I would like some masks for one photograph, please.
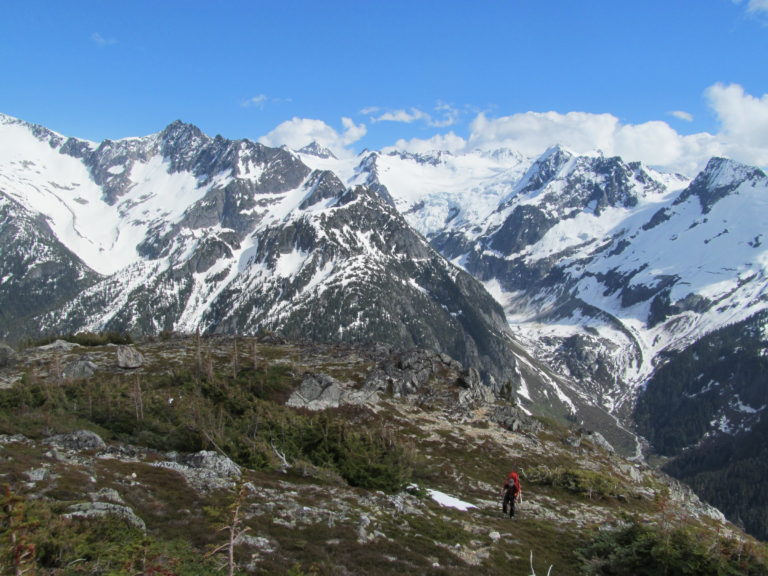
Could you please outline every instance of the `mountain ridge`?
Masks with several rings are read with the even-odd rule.
[[[376,193],[359,187],[347,187],[330,171],[312,171],[292,152],[251,142],[209,138],[196,127],[176,121],[161,132],[147,137],[104,142],[75,157],[68,155],[64,138],[42,140],[22,122],[11,125],[29,132],[10,135],[27,138],[25,146],[37,152],[29,175],[12,155],[1,175],[8,183],[0,191],[43,211],[54,194],[66,209],[46,214],[69,246],[102,240],[93,259],[85,258],[109,274],[93,282],[61,310],[42,310],[40,331],[119,330],[148,335],[165,330],[253,333],[260,330],[277,330],[300,336],[310,315],[318,320],[310,324],[312,337],[322,340],[365,340],[433,347],[478,368],[490,383],[504,381],[515,360],[505,343],[510,335],[499,306],[466,274],[446,262]],[[59,161],[82,179],[64,186],[55,180]],[[109,213],[109,219],[97,222],[88,217],[88,210]],[[122,257],[106,264],[120,242]],[[360,295],[358,300],[349,300],[344,292]]]

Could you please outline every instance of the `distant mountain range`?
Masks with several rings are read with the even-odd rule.
[[[767,404],[766,354],[768,178],[762,170],[717,157],[692,179],[601,154],[578,155],[556,146],[534,159],[509,150],[414,155],[366,151],[354,158],[338,158],[315,142],[297,151],[208,136],[192,125],[175,122],[156,135],[97,143],[70,138],[7,116],[0,116],[0,337],[15,342],[45,333],[108,330],[150,335],[165,331],[248,334],[266,330],[323,342],[365,342],[434,348],[475,369],[497,390],[513,391],[523,407],[535,412],[567,415],[603,432],[625,454],[637,450],[632,432],[637,424],[656,449],[683,462],[678,455],[748,434],[754,439]],[[671,390],[669,371],[675,369],[684,397],[714,400],[671,403],[659,390]],[[719,339],[717,362],[695,348]],[[731,333],[742,325],[751,334],[748,344]],[[661,439],[665,428],[677,441]],[[686,422],[685,435],[675,424]]]

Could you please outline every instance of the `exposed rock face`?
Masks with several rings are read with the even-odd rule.
[[[60,339],[56,339],[55,341],[45,345],[38,347],[42,350],[52,350],[67,351],[72,350],[78,348],[82,348],[82,345],[64,340]]]
[[[586,433],[586,438],[596,445],[609,452],[614,452],[613,446],[607,441],[603,435],[598,432],[594,431],[590,431]]]
[[[491,388],[483,384],[476,369],[465,370],[461,364],[444,354],[422,349],[411,349],[403,352],[386,353],[367,377],[362,386],[355,386],[350,383],[341,382],[325,374],[319,373],[308,373],[286,403],[288,406],[322,410],[346,404],[378,403],[386,395],[430,409],[439,409],[457,412],[463,412],[495,402],[495,394]]]
[[[542,430],[541,422],[526,414],[519,407],[509,406],[500,406],[493,409],[489,416],[490,420],[513,432],[524,432],[532,434],[536,434]]]
[[[357,390],[347,384],[342,383],[326,374],[318,373],[311,373],[305,375],[299,388],[293,392],[286,405],[293,407],[300,407],[312,410],[323,410],[337,407],[344,404],[360,404],[366,402],[376,402],[379,396],[376,391],[364,390]]]
[[[64,516],[71,518],[97,518],[109,516],[115,516],[122,519],[131,525],[143,531],[146,531],[146,523],[129,507],[124,505],[107,502],[96,501],[90,502],[74,504],[70,506]]]
[[[132,346],[118,346],[117,351],[117,363],[118,367],[126,369],[133,369],[140,368],[144,362],[144,357],[137,349]]]
[[[333,378],[324,374],[307,374],[304,378],[300,386],[292,395],[286,404],[293,407],[303,406],[308,407],[312,406],[335,407],[339,405],[343,392],[339,382]]]
[[[426,408],[466,411],[493,401],[495,397],[492,389],[483,384],[477,371],[473,369],[465,370],[462,364],[446,355],[432,351],[419,349],[412,349],[407,351],[393,354],[372,371],[364,385],[364,389],[392,395],[396,398],[402,398]]]
[[[12,366],[18,362],[18,355],[13,348],[4,343],[0,342],[0,369],[8,366]]]
[[[4,248],[0,261],[0,308],[3,312],[0,322],[0,337],[16,344],[25,337],[39,337],[39,331],[32,320],[35,315],[56,311],[68,300],[74,297],[98,280],[99,276],[90,269],[57,238],[45,217],[31,211],[0,190],[0,244]]]
[[[435,352],[417,349],[413,349],[403,352],[394,354],[370,375],[366,384],[366,388],[374,388],[398,397],[416,393],[441,371],[461,372],[462,368],[460,364],[449,357]]]
[[[106,444],[100,436],[94,432],[87,430],[80,430],[68,434],[64,434],[53,436],[46,441],[56,448],[75,451],[96,450],[101,450],[106,448]]]
[[[209,471],[218,475],[230,477],[240,477],[241,473],[240,467],[229,458],[223,455],[213,451],[201,451],[187,456],[182,459],[183,463],[192,468]]]
[[[522,205],[515,208],[498,231],[490,238],[490,246],[494,249],[506,254],[516,253],[528,246],[534,244],[543,238],[547,231],[557,222],[553,219],[547,219],[543,211],[532,206]]]
[[[226,456],[213,451],[202,451],[180,456],[174,453],[169,455],[175,460],[158,462],[153,465],[173,470],[181,474],[190,485],[200,490],[205,491],[234,488],[235,483],[241,476],[242,472],[239,466]]]
[[[96,364],[86,355],[85,355],[80,358],[72,362],[65,367],[62,374],[65,379],[71,380],[84,379],[92,377],[98,368]]]

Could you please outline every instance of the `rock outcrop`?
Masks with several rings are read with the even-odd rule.
[[[18,355],[14,349],[4,343],[0,342],[0,368],[11,366],[17,363],[18,359]]]
[[[144,357],[136,348],[132,346],[125,345],[117,347],[117,363],[118,367],[126,369],[133,369],[140,368],[144,362]]]

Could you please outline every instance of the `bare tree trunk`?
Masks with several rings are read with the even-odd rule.
[[[196,330],[194,339],[195,345],[195,354],[197,374],[198,379],[202,373],[203,368],[202,359],[202,354],[201,341],[199,327]]]
[[[251,352],[252,366],[254,371],[258,369],[259,365],[258,350],[257,342],[254,340],[251,344]]]
[[[237,379],[239,368],[238,357],[239,353],[238,348],[238,338],[236,333],[233,340],[232,368],[233,374],[233,379]]]
[[[245,485],[241,485],[234,505],[230,509],[232,510],[231,521],[228,525],[220,529],[228,531],[228,541],[210,552],[205,556],[211,556],[226,550],[227,554],[227,558],[228,576],[234,576],[236,568],[235,555],[235,546],[239,538],[251,529],[247,527],[240,529],[242,522],[240,515],[240,510],[245,498],[247,489]]]
[[[140,421],[144,419],[143,408],[143,398],[141,386],[141,381],[139,376],[137,374],[134,384],[134,397],[136,416],[137,421]]]

